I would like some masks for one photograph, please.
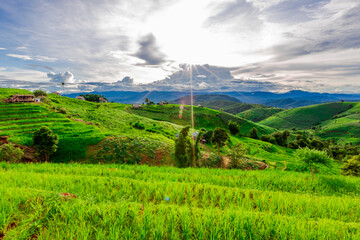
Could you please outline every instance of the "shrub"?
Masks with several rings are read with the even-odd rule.
[[[360,155],[356,155],[358,156],[354,156],[345,163],[341,168],[341,172],[343,175],[347,175],[359,177],[360,175]]]
[[[243,161],[244,156],[249,150],[249,148],[245,148],[242,144],[239,143],[232,147],[229,155],[230,161],[228,168],[233,169],[242,169],[243,167]]]
[[[325,151],[321,151],[313,149],[310,149],[306,147],[307,148],[301,148],[296,151],[296,154],[303,163],[310,167],[312,178],[314,177],[313,173],[313,169],[318,167],[319,165],[323,165],[329,167],[331,166],[332,160]]]
[[[230,120],[228,124],[229,132],[230,130],[231,135],[237,135],[235,134],[239,133],[239,125],[237,123]]]
[[[257,139],[258,139],[258,131],[254,126],[250,131],[250,138]]]
[[[178,138],[176,139],[175,144],[175,157],[177,161],[179,167],[186,167],[190,166],[190,158],[192,154],[192,146],[190,137],[188,136],[189,134],[190,126],[185,126],[181,131]]]
[[[45,91],[41,90],[34,90],[33,93],[35,96],[36,97],[43,96],[47,96],[47,93]]]
[[[56,152],[57,148],[58,148],[57,145],[59,141],[59,139],[58,135],[54,134],[52,130],[47,127],[41,127],[38,131],[34,132],[33,137],[34,146],[37,148],[40,154],[43,154],[45,161],[49,161],[49,156],[55,152]]]
[[[211,142],[211,139],[213,135],[213,130],[210,130],[206,132],[203,136],[203,138],[204,138],[206,142]]]
[[[218,127],[216,128],[215,129],[213,135],[211,139],[212,142],[217,146],[218,150],[218,155],[220,155],[220,150],[226,143],[229,139],[229,137],[226,131],[226,129]]]
[[[141,130],[145,129],[145,125],[143,123],[137,122],[132,126],[135,128]]]
[[[24,153],[22,149],[16,147],[13,144],[9,143],[10,144],[6,144],[0,145],[0,162],[3,161],[13,163],[17,163],[21,162],[22,156],[23,158]]]

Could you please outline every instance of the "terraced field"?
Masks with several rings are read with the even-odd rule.
[[[33,132],[41,128],[41,126],[47,126],[59,135],[59,150],[53,157],[53,161],[69,161],[73,159],[78,159],[86,156],[87,146],[97,143],[104,138],[104,135],[97,126],[92,125],[88,125],[82,122],[77,122],[69,119],[63,114],[51,111],[47,108],[35,103],[9,104],[0,103],[0,136],[10,136],[9,141],[23,145],[31,145]]]
[[[355,178],[336,176],[317,175],[313,181],[309,174],[275,171],[246,171],[211,169],[180,169],[169,167],[157,167],[118,165],[61,165],[57,164],[27,165],[9,165],[1,162],[0,167],[0,195],[7,198],[0,198],[0,238],[9,239],[65,239],[105,239],[360,239],[360,215],[359,204],[360,180]]]

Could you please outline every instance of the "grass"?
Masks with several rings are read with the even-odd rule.
[[[257,128],[260,135],[273,133],[275,130],[272,128],[263,125],[257,124],[242,118],[237,117],[228,113],[222,112],[216,110],[205,108],[194,107],[194,123],[196,129],[204,128],[209,129],[214,129],[218,127],[228,128],[228,123],[230,120],[236,122],[241,126],[240,131],[241,134],[247,135],[253,127]],[[169,104],[164,106],[160,106],[156,105],[148,106],[138,109],[128,108],[129,112],[137,115],[161,121],[165,121],[174,123],[180,125],[190,125],[191,121],[191,106],[185,105],[185,109],[180,112],[180,105]]]
[[[262,124],[278,129],[290,129],[294,128],[299,129],[308,129],[316,125],[320,124],[324,121],[329,120],[333,117],[342,113],[352,108],[353,103],[345,103],[336,102],[332,103],[329,103],[309,106],[305,107],[295,108],[290,110],[286,110],[276,114],[260,122]]]
[[[3,99],[9,98],[11,95],[20,94],[32,94],[32,92],[24,89],[20,89],[6,88],[0,88],[0,100]]]
[[[66,162],[86,157],[87,153],[87,147],[90,145],[96,144],[104,138],[105,134],[96,126],[69,120],[65,115],[55,112],[50,111],[49,109],[39,104],[32,103],[22,104],[0,104],[0,135],[6,136],[10,136],[9,141],[22,145],[32,146],[32,134],[43,126],[47,126],[59,135],[59,150],[53,155],[52,160],[56,162],[64,161]]]
[[[277,108],[252,108],[254,109],[250,109],[237,114],[235,115],[237,116],[255,122],[259,122],[269,117],[273,116],[273,115],[282,111],[283,111],[283,109]]]
[[[0,178],[4,181],[0,187],[0,194],[8,197],[0,199],[0,235],[8,239],[61,239],[65,236],[69,239],[245,239],[359,239],[360,218],[359,205],[360,180],[352,177],[317,175],[312,182],[310,174],[281,171],[250,171],[207,169],[180,169],[169,167],[157,167],[118,165],[81,165],[75,164],[9,165],[5,163],[0,165]],[[73,193],[77,198],[63,198],[60,193]]]

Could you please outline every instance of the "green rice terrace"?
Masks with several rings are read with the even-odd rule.
[[[9,165],[5,163],[0,165],[0,175],[3,182],[0,187],[1,196],[7,196],[0,199],[0,236],[5,239],[63,239],[65,235],[67,239],[360,239],[359,179],[337,176],[320,175],[312,182],[308,174],[289,172],[267,171],[263,172],[253,171],[206,169],[179,169],[171,167],[158,167],[113,165],[61,165],[57,164]]]
[[[185,137],[181,135],[191,121],[191,106],[175,104],[135,106],[117,103],[97,103],[49,94],[38,103],[6,103],[0,100],[0,159],[2,146],[14,144],[14,149],[24,149],[26,160],[14,163],[10,161],[0,161],[0,240],[29,239],[255,239],[360,239],[360,178],[360,169],[356,167],[360,160],[359,135],[360,103],[331,103],[283,111],[275,108],[254,108],[237,116],[220,111],[201,107],[194,107],[194,124]],[[45,126],[59,137],[58,148],[48,162],[42,162],[34,141],[34,133]],[[325,157],[312,165],[308,165],[299,152],[304,149]],[[0,99],[5,99],[15,94],[32,94],[27,90],[0,89]],[[221,129],[228,138],[219,149],[215,142],[215,132]],[[178,162],[185,157],[194,160],[185,166]],[[181,139],[187,146],[179,159]],[[337,134],[346,131],[345,135]]]

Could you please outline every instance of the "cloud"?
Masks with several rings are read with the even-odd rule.
[[[28,55],[14,54],[7,54],[7,56],[14,58],[15,58],[28,61],[33,60],[44,62],[53,62],[57,61],[57,58],[53,58],[44,56],[37,55],[33,57],[33,56]]]
[[[150,33],[150,34],[143,36],[138,42],[140,46],[139,50],[133,55],[145,61],[143,65],[159,65],[165,62],[166,60],[166,56],[160,51],[158,45],[157,47],[156,39],[154,35]]]
[[[33,58],[31,56],[27,55],[13,54],[7,54],[7,56],[14,58],[15,58],[23,60],[32,60]]]
[[[5,48],[1,48],[0,46],[0,50],[8,50]]]
[[[129,77],[130,76],[127,76],[125,77],[121,80],[117,81],[116,84],[120,84],[131,85],[134,83],[134,79]]]
[[[76,83],[76,81],[73,74],[71,72],[67,71],[63,73],[55,73],[51,72],[47,74],[47,77],[50,78],[50,82],[63,83]]]

